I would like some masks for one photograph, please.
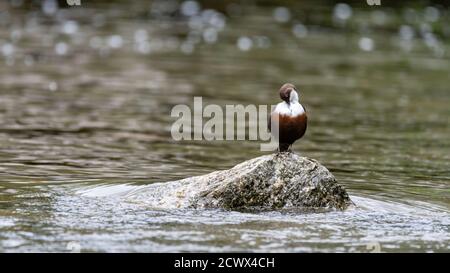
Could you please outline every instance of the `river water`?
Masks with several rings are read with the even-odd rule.
[[[0,4],[0,252],[66,252],[70,251],[139,252],[213,251],[340,252],[354,251],[411,252],[419,251],[448,252],[450,243],[450,92],[448,82],[450,70],[450,9],[421,6],[405,7],[329,4],[312,1],[283,8],[272,2],[259,6],[230,1],[197,2],[155,1],[149,3],[119,1],[94,5],[84,2],[77,8],[47,0],[40,5],[13,1]],[[347,190],[357,207],[343,212],[304,213],[293,211],[280,211],[247,213],[218,210],[169,209],[148,207],[132,196],[150,183],[170,181],[229,168],[243,161],[267,153],[259,151],[259,141],[173,141],[169,130],[174,120],[169,114],[173,106],[179,104],[192,105],[194,96],[203,96],[203,103],[273,105],[279,100],[277,90],[283,82],[294,82],[301,91],[301,101],[308,111],[309,123],[306,136],[294,145],[295,152],[316,159],[329,168]]]

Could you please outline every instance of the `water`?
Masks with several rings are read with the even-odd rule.
[[[118,2],[93,5],[82,2],[81,7],[55,9],[51,0],[45,6],[18,7],[0,3],[0,197],[0,250],[4,252],[129,251],[270,251],[297,252],[324,251],[448,252],[450,240],[450,102],[448,82],[449,66],[449,9],[441,9],[437,17],[433,8],[381,7],[376,10],[367,6],[336,6],[324,3],[294,4],[287,9],[270,4],[260,7],[234,4],[189,2],[181,5],[171,1],[155,1],[151,4]],[[170,181],[223,169],[262,154],[256,141],[194,141],[176,142],[170,139],[171,108],[179,103],[192,105],[194,96],[203,96],[204,104],[273,104],[278,101],[277,89],[283,82],[294,82],[300,89],[302,102],[308,110],[309,124],[306,137],[294,145],[295,152],[318,160],[330,169],[348,191],[357,208],[342,212],[304,213],[295,210],[251,213],[210,210],[166,209],[147,207],[137,196],[150,183]]]

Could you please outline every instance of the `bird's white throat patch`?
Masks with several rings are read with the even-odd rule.
[[[289,99],[290,101],[290,103],[294,103],[297,102],[297,103],[299,102],[299,98],[298,93],[294,90],[292,91],[291,91]]]
[[[275,112],[282,115],[285,115],[293,117],[304,114],[306,112],[305,111],[302,105],[298,102],[292,102],[289,104],[285,102],[280,102],[282,103],[278,103],[274,111]]]

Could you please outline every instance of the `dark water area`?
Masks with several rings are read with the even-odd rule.
[[[0,2],[0,252],[62,252],[74,250],[116,252],[204,251],[361,252],[376,250],[388,252],[448,252],[450,243],[450,9],[442,3],[415,2],[391,7],[307,1],[303,3],[288,1],[283,5],[273,2],[255,5],[241,1],[154,1],[82,3],[80,7],[69,7],[62,2],[49,0],[33,5],[19,1]],[[192,105],[194,96],[202,96],[204,104],[275,104],[279,100],[277,90],[283,82],[294,82],[301,89],[301,102],[308,111],[308,132],[293,148],[299,154],[316,159],[329,168],[347,190],[357,207],[343,212],[309,213],[282,211],[251,213],[216,210],[169,209],[149,207],[140,193],[149,183],[160,183],[229,168],[241,162],[268,153],[259,151],[259,141],[174,141],[171,137],[171,108],[178,104]]]

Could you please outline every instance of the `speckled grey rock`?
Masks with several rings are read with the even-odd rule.
[[[168,208],[173,207],[212,208],[221,208],[235,210],[249,209],[253,208],[264,209],[295,208],[311,208],[344,209],[353,204],[344,188],[338,184],[333,175],[323,166],[315,160],[302,157],[294,153],[279,153],[259,157],[243,162],[228,170],[218,171],[201,176],[192,177],[177,181],[149,185],[140,195],[140,200],[152,206]]]

